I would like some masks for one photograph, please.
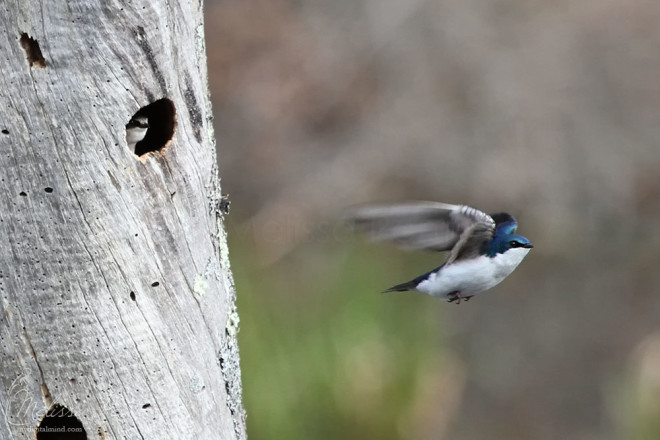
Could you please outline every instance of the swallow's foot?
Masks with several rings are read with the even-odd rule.
[[[460,304],[462,297],[460,292],[458,291],[454,292],[453,292],[448,295],[448,302],[455,302],[456,304]]]
[[[466,296],[462,296],[460,291],[455,291],[457,292],[453,292],[448,295],[448,302],[455,302],[456,304],[460,304],[463,299],[466,302],[470,300],[473,296],[474,295]]]

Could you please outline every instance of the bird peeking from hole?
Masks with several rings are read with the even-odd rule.
[[[149,122],[147,117],[142,115],[135,115],[126,125],[126,141],[128,146],[131,151],[136,152],[136,145],[144,139],[146,135],[149,128]]]

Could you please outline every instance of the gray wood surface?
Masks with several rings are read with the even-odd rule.
[[[237,343],[238,318],[226,244],[207,78],[202,4],[198,1],[67,1],[7,0],[0,7],[0,309],[0,439],[34,439],[34,429],[53,403],[67,407],[82,423],[89,439],[245,439]],[[138,158],[126,147],[125,126],[136,111],[159,98],[168,98],[176,105],[177,129],[167,148]],[[43,61],[32,49],[24,34],[38,43]]]

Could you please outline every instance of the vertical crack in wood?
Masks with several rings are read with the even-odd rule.
[[[41,389],[44,402],[46,407],[51,407],[53,403],[52,396],[45,381],[44,374],[33,345],[29,336],[26,330],[23,330],[23,336],[25,341],[30,352],[31,357],[35,360],[35,363],[39,372],[41,383]]]
[[[185,84],[184,97],[194,135],[197,142],[202,142],[201,130],[203,122],[202,118],[201,109],[195,95],[190,74],[186,70],[185,75]]]
[[[164,76],[155,57],[154,53],[148,41],[144,27],[138,26],[135,33],[136,41],[143,52],[150,67],[153,72],[160,87],[163,95],[167,95],[167,88]]]

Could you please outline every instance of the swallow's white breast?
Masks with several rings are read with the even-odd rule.
[[[137,143],[144,139],[148,128],[140,127],[134,127],[126,130],[126,141],[129,149],[134,150]]]
[[[431,274],[428,279],[418,284],[416,290],[438,297],[446,298],[451,292],[461,292],[461,296],[469,296],[482,292],[495,286],[512,273],[528,253],[530,249],[526,248],[513,248],[494,257],[482,256],[468,260],[457,261],[452,264],[444,266],[437,272]]]

